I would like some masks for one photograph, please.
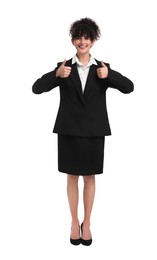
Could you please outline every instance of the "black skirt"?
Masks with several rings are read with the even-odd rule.
[[[86,137],[72,136],[60,134],[58,134],[58,171],[73,175],[84,175],[82,176],[99,174],[103,173],[104,150],[105,137],[104,136],[94,137]]]

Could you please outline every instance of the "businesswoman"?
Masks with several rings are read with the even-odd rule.
[[[134,87],[132,82],[127,78],[118,72],[111,69],[109,64],[94,58],[90,53],[91,48],[100,37],[100,30],[95,21],[89,18],[83,18],[71,24],[70,29],[71,40],[76,49],[76,53],[73,58],[59,62],[54,70],[45,74],[33,84],[32,91],[36,94],[40,94],[49,91],[58,86],[60,90],[60,103],[53,132],[58,134],[58,171],[67,174],[67,192],[71,215],[72,219],[71,226],[70,242],[74,245],[78,245],[81,243],[86,246],[92,245],[92,235],[90,229],[91,214],[95,195],[95,175],[102,174],[103,172],[104,152],[105,136],[111,135],[110,125],[109,124],[106,105],[106,92],[109,87],[117,89],[126,94],[132,92]],[[83,198],[84,202],[84,219],[80,222],[78,215],[78,201],[79,195],[78,184],[79,176],[83,176],[84,184]]]

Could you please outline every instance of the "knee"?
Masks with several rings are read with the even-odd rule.
[[[75,175],[68,174],[68,182],[72,183],[70,182],[74,183],[78,183],[79,176],[75,176]]]
[[[87,183],[91,183],[95,182],[95,175],[91,175],[87,176],[83,176],[84,181],[85,185]]]

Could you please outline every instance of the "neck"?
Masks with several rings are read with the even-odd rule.
[[[79,60],[83,65],[84,66],[86,66],[88,63],[90,59],[90,54],[88,53],[86,54],[77,54],[77,56]]]

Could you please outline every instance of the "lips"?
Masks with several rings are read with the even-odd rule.
[[[78,47],[81,49],[84,49],[88,46],[86,45],[79,45]]]

